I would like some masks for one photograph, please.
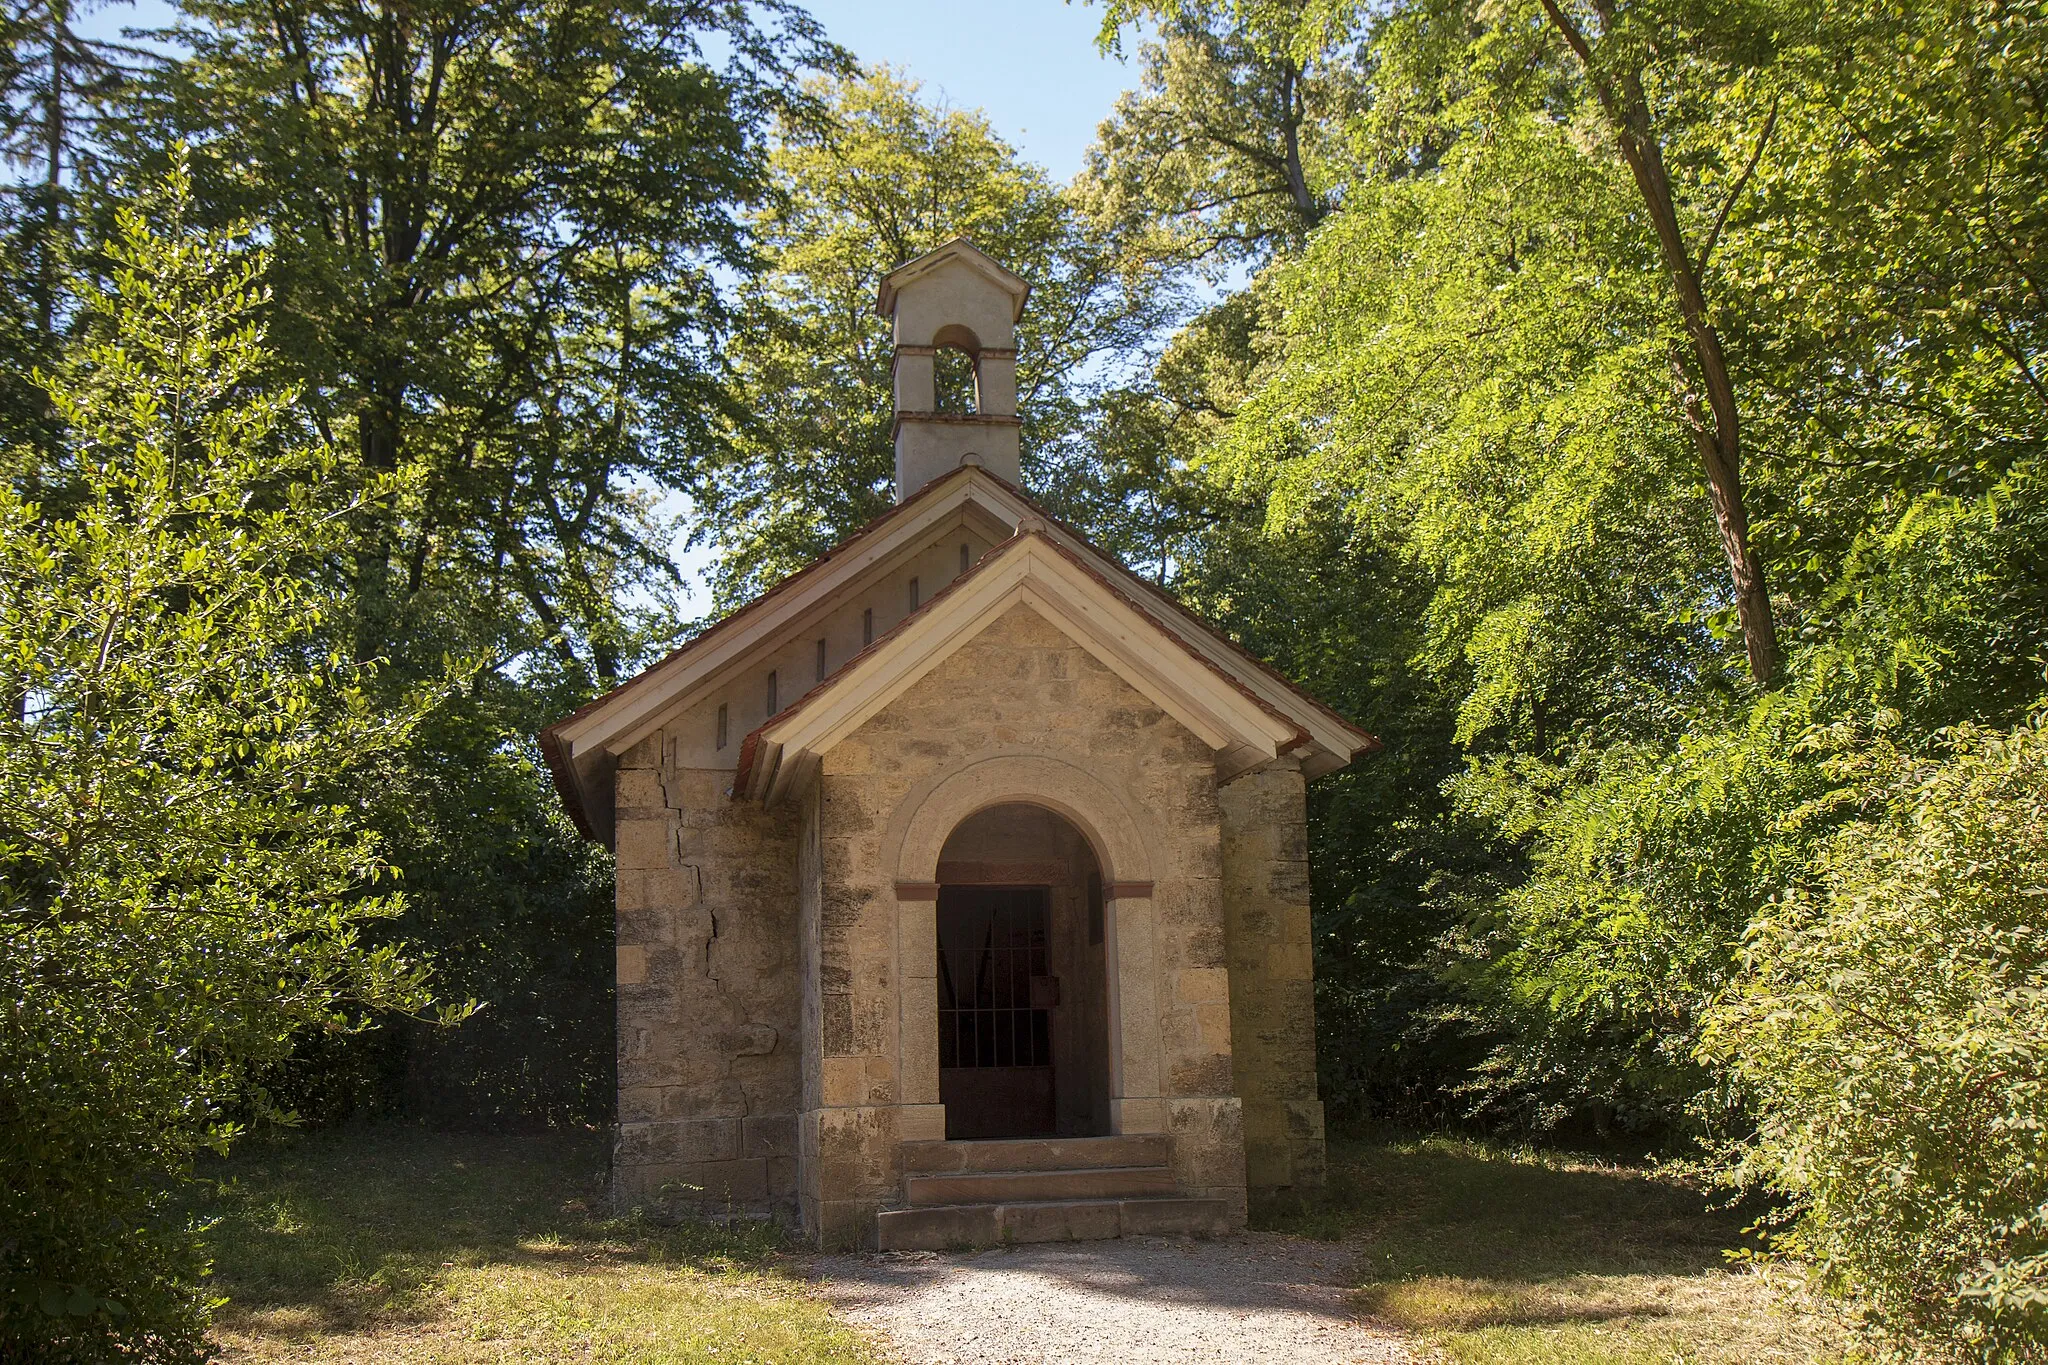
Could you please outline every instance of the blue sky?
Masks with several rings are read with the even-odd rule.
[[[957,0],[813,0],[807,6],[831,36],[866,62],[900,67],[925,84],[927,97],[942,93],[955,106],[984,109],[998,133],[1063,181],[1079,170],[1085,150],[1120,93],[1137,82],[1135,62],[1099,56],[1093,43],[1103,15],[1100,7],[1057,0],[1004,0],[982,6]]]

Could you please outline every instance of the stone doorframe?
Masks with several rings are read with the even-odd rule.
[[[896,979],[899,984],[898,1135],[901,1140],[942,1140],[946,1132],[939,1088],[936,919],[938,862],[943,845],[961,822],[982,810],[1001,804],[1038,805],[1068,820],[1094,849],[1104,889],[1104,946],[1108,1004],[1110,1128],[1116,1134],[1168,1131],[1162,1091],[1153,904],[1153,849],[1164,846],[1148,818],[1097,777],[1063,759],[1026,751],[983,755],[964,766],[932,776],[911,790],[891,818],[880,841],[880,866],[896,869]]]

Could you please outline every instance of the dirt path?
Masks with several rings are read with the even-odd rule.
[[[1162,1365],[1166,1362],[1284,1362],[1288,1365],[1392,1365],[1413,1360],[1397,1340],[1356,1320],[1340,1284],[1350,1256],[1337,1247],[1272,1235],[1252,1234],[1211,1241],[1150,1238],[1021,1247],[960,1254],[904,1253],[823,1257],[815,1265],[823,1294],[845,1318],[885,1333],[907,1361],[922,1365]]]

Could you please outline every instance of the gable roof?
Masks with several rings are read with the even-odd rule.
[[[1303,734],[1300,756],[1305,776],[1320,776],[1380,747],[1378,740],[1310,696],[1050,514],[1010,483],[977,466],[965,465],[934,480],[802,569],[623,684],[542,731],[539,744],[570,816],[586,836],[610,841],[612,776],[618,756],[730,680],[853,581],[914,551],[932,531],[955,522],[968,522],[998,541],[1030,522],[1032,533],[1131,612],[1171,638],[1192,664],[1229,678],[1231,685]],[[764,732],[920,618],[998,559],[995,551],[792,707],[760,728]]]
[[[775,800],[802,783],[821,756],[1019,603],[1031,607],[1218,753],[1225,778],[1312,743],[1306,731],[1191,649],[1102,576],[1047,534],[1045,522],[1030,517],[1014,536],[986,554],[965,573],[801,698],[746,736],[732,791],[734,799]]]
[[[882,278],[877,291],[876,312],[886,318],[893,310],[895,296],[903,287],[953,261],[959,261],[988,278],[1012,297],[1012,322],[1020,317],[1030,290],[1028,282],[984,253],[967,238],[961,235],[897,267]]]

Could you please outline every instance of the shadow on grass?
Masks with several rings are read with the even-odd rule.
[[[1456,1327],[1557,1324],[1655,1316],[1664,1310],[1640,1296],[1597,1287],[1602,1277],[1691,1275],[1723,1267],[1754,1216],[1721,1207],[1701,1189],[1648,1170],[1514,1150],[1452,1138],[1377,1136],[1330,1141],[1330,1186],[1321,1198],[1276,1201],[1258,1210],[1254,1225],[1352,1245],[1362,1307],[1377,1316]]]
[[[292,1137],[272,1145],[253,1144],[203,1169],[193,1214],[205,1222],[214,1264],[213,1289],[227,1298],[226,1321],[258,1314],[300,1336],[350,1330],[373,1322],[422,1321],[438,1314],[436,1287],[444,1273],[457,1268],[543,1264],[596,1274],[622,1262],[653,1262],[721,1270],[775,1270],[782,1235],[761,1223],[663,1225],[600,1216],[608,1140],[603,1133],[571,1132],[509,1136],[438,1133],[392,1126]]]

